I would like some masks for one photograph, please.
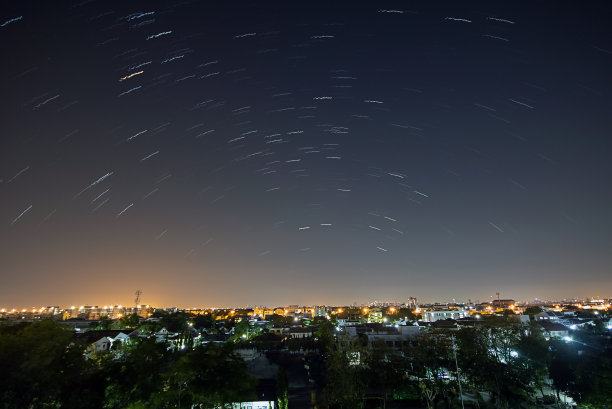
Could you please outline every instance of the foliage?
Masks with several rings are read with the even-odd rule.
[[[149,404],[153,403],[152,396],[159,391],[162,380],[160,373],[171,364],[174,357],[165,343],[158,343],[152,338],[142,340],[130,348],[124,360],[117,361],[113,360],[107,363],[106,372],[107,372],[104,409],[123,408],[130,404],[139,402]]]
[[[530,364],[530,360],[517,354],[523,334],[521,325],[499,319],[491,319],[482,326],[461,329],[458,334],[459,351],[458,358],[464,374],[473,382],[490,393],[496,408],[503,408],[516,407],[522,403],[530,402],[535,382],[538,375],[537,365]],[[524,346],[525,351],[529,350],[527,341]]]
[[[352,342],[347,339],[342,339],[333,345],[329,346],[326,353],[325,362],[325,386],[323,391],[325,398],[329,404],[340,409],[349,408],[362,408],[365,394],[364,366],[360,363],[365,354],[363,347],[358,343]]]
[[[51,320],[44,320],[33,323],[24,323],[16,325],[0,327],[0,378],[2,382],[0,390],[0,400],[4,408],[31,408],[60,407],[62,401],[72,401],[74,382],[85,369],[86,363],[83,359],[83,346],[74,341],[72,331]]]
[[[91,329],[98,330],[109,330],[112,328],[113,324],[113,320],[107,316],[101,316],[98,321],[97,324]]]
[[[317,340],[318,340],[320,351],[323,354],[335,347],[335,328],[331,321],[322,321],[314,335]]]
[[[550,364],[550,374],[556,390],[566,392],[582,406],[586,408],[612,408],[612,396],[610,392],[612,388],[612,355],[609,350],[607,352],[588,344],[571,343],[560,341],[556,341],[551,344],[552,356]]]
[[[210,329],[215,328],[215,320],[212,314],[199,314],[201,315],[196,315],[193,319],[193,327],[198,330],[205,329]]]
[[[542,312],[543,310],[541,307],[537,306],[533,306],[526,308],[524,312],[525,315],[529,315],[532,320],[534,316]]]
[[[164,391],[160,393],[161,400],[169,402],[177,400],[185,407],[216,408],[232,402],[250,400],[255,397],[254,389],[256,383],[248,375],[244,361],[232,352],[232,344],[225,344],[217,348],[213,343],[195,348],[174,362],[163,375],[165,386]]]
[[[422,396],[429,408],[433,408],[441,400],[445,401],[448,405],[457,398],[455,365],[453,357],[453,346],[452,335],[444,331],[435,331],[424,335],[414,343],[408,351],[411,360],[410,364],[410,372],[418,381],[418,386]],[[454,379],[451,383],[451,375]]]
[[[159,323],[160,327],[166,328],[169,332],[178,333],[183,332],[187,330],[189,326],[190,314],[183,312],[177,312],[173,313],[166,313],[160,316],[160,320]]]
[[[281,367],[278,372],[276,380],[277,397],[278,409],[288,409],[288,405],[289,401],[288,396],[288,380],[287,375],[285,369]]]
[[[138,328],[140,319],[138,315],[139,314],[134,313],[132,314],[126,315],[120,318],[119,323],[121,327],[121,328],[125,328],[134,329]]]
[[[393,318],[397,318],[398,319],[402,318],[406,318],[413,321],[417,319],[417,315],[414,312],[414,311],[408,308],[404,307],[398,309],[397,313],[393,315]]]
[[[407,361],[397,350],[389,346],[384,341],[374,342],[368,356],[367,364],[368,382],[368,386],[383,393],[385,402],[389,395],[406,389],[405,387],[406,379],[404,375],[408,371]]]
[[[234,338],[239,341],[243,338],[247,338],[248,337],[249,329],[249,325],[248,321],[243,319],[236,323],[235,327],[234,328]]]

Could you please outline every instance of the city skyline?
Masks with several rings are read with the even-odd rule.
[[[605,296],[597,296],[582,298],[578,297],[568,298],[542,298],[526,299],[519,297],[504,296],[500,293],[496,293],[485,299],[472,298],[460,299],[421,299],[417,297],[408,297],[404,300],[364,300],[349,302],[323,302],[317,303],[309,302],[299,303],[291,301],[286,303],[262,302],[251,304],[235,304],[221,303],[213,305],[204,302],[187,304],[160,304],[141,299],[143,295],[141,290],[137,305],[133,299],[130,303],[128,295],[123,298],[125,302],[100,302],[64,303],[60,302],[46,304],[34,303],[29,306],[23,304],[15,305],[0,305],[1,312],[28,312],[45,310],[49,311],[56,308],[62,310],[87,309],[92,308],[114,310],[112,309],[155,308],[165,309],[172,308],[178,308],[184,310],[213,309],[231,309],[278,308],[329,306],[344,307],[382,306],[388,305],[397,306],[403,305],[414,307],[432,305],[461,305],[472,306],[486,304],[493,304],[498,300],[505,301],[512,300],[518,305],[557,305],[571,303],[599,303],[612,300],[612,298]]]
[[[389,2],[370,4],[313,3],[308,5],[180,2],[123,3],[90,1],[61,4],[7,3],[0,19],[0,43],[7,58],[0,68],[3,93],[0,156],[0,306],[52,305],[65,299],[78,304],[130,301],[135,290],[142,289],[146,304],[170,306],[227,305],[348,304],[378,300],[487,300],[497,292],[517,300],[609,297],[612,292],[611,147],[612,55],[608,23],[612,12],[595,3],[571,7],[551,2],[476,3],[460,6],[452,2],[401,4]]]

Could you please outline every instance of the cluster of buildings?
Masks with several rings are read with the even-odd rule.
[[[34,307],[30,309],[23,308],[21,309],[0,309],[0,318],[12,320],[19,320],[30,321],[42,319],[71,320],[69,319],[96,320],[106,316],[110,319],[118,319],[135,313],[142,318],[146,318],[151,315],[152,309],[149,305],[139,305],[132,307],[128,307],[120,305],[109,305],[101,306],[84,305],[79,307],[73,306],[69,308],[61,308],[58,306]]]
[[[406,303],[374,303],[364,306],[345,306],[341,307],[292,305],[273,308],[262,307],[235,309],[181,309],[175,308],[157,309],[147,305],[128,307],[119,305],[70,307],[64,310],[56,306],[27,309],[0,309],[0,319],[12,321],[32,321],[51,318],[65,323],[71,326],[91,343],[93,351],[104,352],[142,336],[152,336],[129,330],[90,331],[92,322],[105,318],[115,320],[135,314],[143,321],[157,322],[152,316],[156,313],[169,313],[184,312],[193,317],[204,314],[221,329],[213,335],[202,334],[192,328],[191,342],[223,341],[234,335],[234,323],[244,320],[248,322],[254,333],[265,331],[285,339],[299,339],[312,337],[318,319],[329,319],[334,322],[338,330],[348,335],[366,337],[369,343],[383,341],[392,346],[399,346],[407,342],[423,327],[455,329],[465,325],[470,325],[488,315],[499,314],[510,315],[523,322],[534,320],[541,325],[545,338],[568,338],[573,330],[593,324],[593,319],[586,318],[579,312],[592,311],[591,317],[610,308],[610,300],[596,299],[555,303],[521,304],[512,299],[498,299],[483,303],[456,303],[420,304],[412,296]],[[168,341],[174,347],[184,347],[184,340],[176,333],[171,333],[163,328],[152,334],[159,340]],[[612,329],[612,319],[605,324]],[[537,313],[527,316],[528,311]]]

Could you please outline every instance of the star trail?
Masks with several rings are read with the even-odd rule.
[[[185,306],[303,303],[347,303],[415,296],[425,300],[487,299],[498,290],[513,298],[595,296],[612,289],[611,227],[612,44],[609,25],[612,10],[599,3],[511,2],[457,4],[453,2],[139,2],[94,1],[72,2],[10,2],[4,6],[0,16],[2,106],[0,164],[0,300],[7,305],[121,302],[142,287],[150,304]]]

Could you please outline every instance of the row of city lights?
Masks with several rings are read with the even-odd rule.
[[[50,313],[56,311],[65,311],[57,307],[42,307],[38,308],[33,307],[31,310],[32,313],[40,312],[38,313],[44,313],[47,311]],[[25,313],[31,311],[25,308],[19,310],[14,308],[9,310],[2,308],[0,311],[2,313]],[[105,310],[112,310],[117,309],[121,310],[125,308],[120,305],[115,306],[105,306],[101,309]],[[100,309],[99,307],[95,306],[80,306],[78,311],[83,311],[88,309],[93,310]],[[135,307],[139,309],[143,308],[142,304]],[[75,310],[76,308],[75,306],[71,306],[70,310]],[[151,308],[147,304],[144,308]]]
[[[611,305],[610,303],[604,303],[603,300],[597,300],[602,302],[601,303],[591,304],[576,304],[575,307],[582,309],[605,310],[610,309]],[[31,312],[34,313],[38,312],[40,313],[62,311],[64,311],[58,307],[42,307],[38,308],[32,307]],[[31,311],[24,308],[20,310],[14,308],[10,310],[3,308],[0,309],[0,313],[24,313]],[[125,307],[121,305],[111,306],[106,305],[101,308],[104,310],[112,310],[117,309],[121,310]],[[84,311],[88,309],[92,310],[101,309],[97,306],[81,306],[77,309],[80,311]],[[399,310],[395,307],[391,306],[387,310],[387,314],[395,314]],[[339,308],[331,312],[334,314],[340,314],[344,312],[344,308]],[[367,306],[360,309],[364,314],[368,314],[370,310]],[[286,315],[290,312],[285,309],[278,308],[273,310],[275,312],[280,309],[284,312],[282,315]],[[555,305],[554,311],[562,311],[562,307],[559,305]],[[514,305],[507,307],[511,310],[519,309]],[[417,308],[413,311],[417,314],[421,312],[421,308]],[[236,310],[232,309],[228,314],[232,315],[236,314]],[[488,306],[485,310],[493,311],[493,306]],[[311,308],[299,308],[305,312],[308,310],[314,310]],[[76,306],[71,306],[69,310],[75,310]],[[141,305],[137,305],[137,310],[144,307]],[[148,309],[150,305],[144,306]],[[200,310],[195,308],[191,310]],[[213,307],[211,311],[216,310]]]

